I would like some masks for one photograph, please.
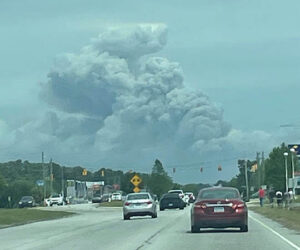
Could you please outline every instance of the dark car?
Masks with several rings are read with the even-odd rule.
[[[239,191],[235,188],[226,187],[215,187],[213,188],[207,188],[200,190],[196,201],[193,205],[191,211],[191,232],[194,233],[200,231],[201,228],[217,228],[238,227],[243,232],[248,232],[248,211],[247,207],[245,203],[241,198]]]
[[[105,194],[101,197],[101,201],[99,202],[110,202],[111,200],[111,194]]]
[[[92,199],[92,203],[101,203],[101,196],[94,196]]]
[[[23,196],[19,202],[19,208],[29,207],[33,207],[37,205],[36,204],[34,198],[31,196]]]
[[[160,201],[160,211],[162,211],[165,209],[177,209],[175,208],[183,209],[186,205],[184,201],[180,198],[179,194],[175,193],[168,193],[163,195]]]

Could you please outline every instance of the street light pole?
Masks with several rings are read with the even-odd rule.
[[[294,175],[294,157],[295,149],[293,148],[290,149],[291,153],[292,167],[292,182],[293,194],[293,198],[295,194],[295,190]]]
[[[287,161],[288,153],[286,152],[284,153],[285,161],[285,180],[286,192],[288,192],[288,174],[287,165]]]

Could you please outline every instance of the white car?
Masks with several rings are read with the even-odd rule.
[[[113,193],[111,199],[112,200],[121,201],[122,199],[122,195],[119,193]]]
[[[63,196],[60,194],[52,194],[49,199],[50,206],[53,206],[54,204],[59,205],[63,205]]]

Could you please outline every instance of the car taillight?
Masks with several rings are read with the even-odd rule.
[[[129,202],[125,202],[125,206],[129,206],[131,204]]]
[[[231,207],[236,210],[237,209],[244,209],[245,207],[244,203],[239,203],[235,204]]]
[[[195,204],[194,207],[199,209],[203,209],[207,208],[206,205],[207,204],[201,203],[197,203],[199,204]]]
[[[149,201],[145,203],[149,204],[153,204],[152,203],[151,201]]]

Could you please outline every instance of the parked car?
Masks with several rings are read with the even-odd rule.
[[[122,199],[122,195],[119,193],[113,193],[111,197],[111,200],[121,201]]]
[[[20,200],[18,204],[19,204],[19,208],[30,207],[35,207],[36,205],[36,203],[33,197],[31,196],[23,196]]]
[[[146,192],[143,192],[139,193],[131,193],[127,195],[123,205],[123,216],[124,220],[128,220],[133,216],[152,216],[152,218],[157,218],[157,207],[156,202],[155,202],[150,194]]]
[[[193,205],[191,212],[191,232],[194,233],[200,231],[201,228],[215,228],[238,227],[243,232],[248,232],[248,211],[247,207],[245,203],[241,198],[239,191],[235,188],[226,187],[214,187],[212,188],[207,188],[200,190],[196,201]]]
[[[49,198],[50,202],[50,206],[53,206],[54,204],[59,205],[63,205],[63,196],[60,194],[52,194]]]
[[[160,201],[160,211],[162,211],[166,209],[176,209],[178,208],[182,210],[186,206],[185,203],[180,197],[178,193],[168,193],[163,195]]]

